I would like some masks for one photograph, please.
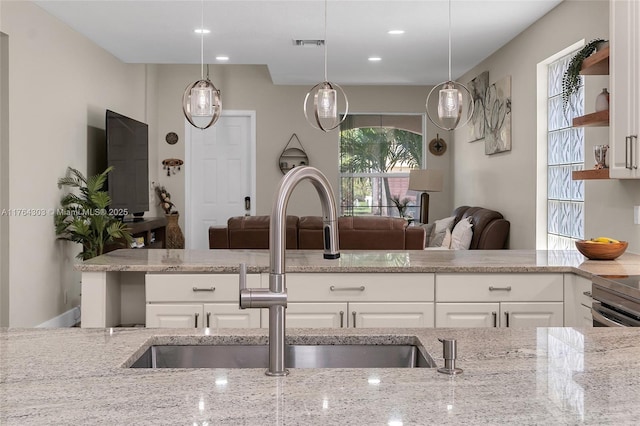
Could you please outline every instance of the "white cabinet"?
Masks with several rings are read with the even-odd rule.
[[[570,327],[593,327],[593,319],[591,313],[591,306],[592,302],[591,293],[591,288],[592,284],[591,280],[574,274],[565,274],[564,292],[565,326]]]
[[[260,311],[254,309],[240,310],[239,305],[239,292],[238,275],[234,274],[147,274],[145,278],[146,306],[146,327],[187,328],[193,327],[230,328],[260,328]],[[256,274],[247,275],[247,282],[250,287],[260,287],[260,276]]]
[[[609,158],[611,178],[640,178],[640,157],[638,139],[640,118],[640,5],[637,0],[616,0],[610,2],[610,83],[611,89]]]
[[[466,274],[436,274],[436,312],[435,327],[528,327],[563,326],[563,275],[539,273],[531,274]]]
[[[497,303],[438,303],[436,309],[436,327],[442,327],[543,327],[562,326],[563,316],[563,306],[561,302],[501,302]]]
[[[330,327],[334,328],[345,327],[392,327],[396,328],[419,327],[434,327],[434,274],[412,273],[289,273],[286,278],[288,305],[286,312],[286,327]],[[268,327],[268,310],[262,310],[262,327]],[[268,282],[268,275],[264,275],[263,281]]]

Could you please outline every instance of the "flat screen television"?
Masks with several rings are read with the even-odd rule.
[[[139,217],[149,210],[149,187],[148,152],[148,125],[139,121],[107,109],[106,114],[106,133],[107,165],[114,167],[107,177],[107,189],[111,200],[110,209],[115,216],[124,216],[131,214]]]

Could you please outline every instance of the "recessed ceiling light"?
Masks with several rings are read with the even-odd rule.
[[[393,35],[400,35],[405,33],[405,31],[403,30],[390,30],[389,29],[388,34]]]
[[[198,28],[194,30],[195,33],[200,34],[209,34],[211,31],[208,29],[207,29]]]
[[[215,59],[219,61],[228,61],[229,59],[229,57],[227,56],[216,56],[216,58]]]
[[[382,58],[381,57],[373,56],[368,58],[369,61],[374,62],[381,61]]]

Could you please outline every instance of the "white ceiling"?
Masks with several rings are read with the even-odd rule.
[[[329,0],[327,6],[328,79],[339,84],[428,85],[448,80],[448,4],[446,0]],[[315,84],[323,79],[323,48],[294,47],[292,39],[324,39],[324,0],[289,0],[281,1],[259,0],[204,0],[204,26],[212,31],[204,37],[204,63],[221,63],[214,58],[220,55],[228,55],[230,64],[267,64],[274,84]],[[202,2],[183,0],[129,0],[125,1],[75,0],[69,1],[41,0],[37,4],[123,61],[129,63],[200,64],[200,36],[193,30],[200,27]],[[456,79],[512,39],[563,0],[451,0],[452,39],[452,77]],[[390,36],[387,32],[392,29],[406,30],[403,35]],[[382,60],[374,63],[368,61],[368,56],[380,56]]]

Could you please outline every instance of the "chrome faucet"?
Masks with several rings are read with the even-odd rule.
[[[308,166],[294,168],[282,178],[274,197],[270,220],[269,239],[270,261],[269,289],[255,288],[247,289],[246,284],[246,265],[240,264],[240,292],[239,303],[241,309],[252,308],[269,308],[269,365],[266,374],[270,376],[284,376],[288,374],[284,361],[285,355],[285,310],[287,306],[287,298],[285,272],[286,210],[290,196],[297,184],[303,180],[309,179],[318,193],[321,202],[323,214],[323,231],[324,259],[336,259],[340,257],[337,224],[337,212],[335,200],[332,189],[325,175],[315,168]]]

